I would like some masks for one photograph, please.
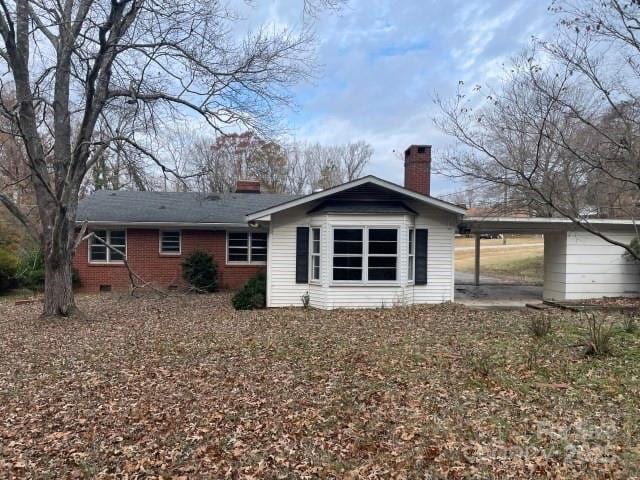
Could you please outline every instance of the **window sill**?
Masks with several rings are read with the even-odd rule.
[[[265,266],[267,262],[226,262],[227,267],[228,266]]]
[[[125,265],[124,261],[89,261],[88,264],[90,266],[123,266]]]
[[[168,252],[159,252],[159,256],[164,257],[177,257],[181,256],[181,252],[170,253]]]
[[[364,287],[400,287],[401,283],[398,281],[334,281],[329,284],[330,287],[347,287],[351,286]]]

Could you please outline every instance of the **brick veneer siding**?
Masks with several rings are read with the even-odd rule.
[[[431,149],[431,145],[411,145],[405,152],[404,168],[405,172],[404,185],[406,188],[424,195],[430,195]]]
[[[182,276],[182,262],[189,253],[199,249],[209,252],[217,263],[219,284],[221,288],[233,289],[241,287],[247,280],[266,267],[262,265],[226,265],[226,231],[182,230],[182,252],[180,256],[159,254],[159,230],[151,229],[137,229],[129,228],[127,232],[127,260],[132,269],[146,281],[164,289],[173,284],[179,287],[185,286]],[[111,285],[112,291],[127,291],[129,287],[129,279],[127,269],[121,264],[93,264],[88,262],[88,241],[83,241],[75,252],[74,265],[79,273],[81,284],[78,290],[82,292],[93,293],[99,292],[100,285]]]

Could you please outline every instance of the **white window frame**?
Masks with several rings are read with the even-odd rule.
[[[267,260],[256,261],[252,260],[252,234],[257,233],[266,234],[267,238],[266,239],[267,243],[265,248],[267,253],[267,259],[269,252],[269,235],[267,231],[258,231],[254,232],[245,230],[228,230],[226,233],[226,243],[225,248],[226,264],[231,265],[267,265]],[[247,233],[247,261],[229,261],[229,237],[231,233]]]
[[[415,279],[415,227],[409,227],[408,231],[408,235],[407,250],[408,251],[407,274],[408,283],[414,283]]]
[[[172,230],[174,229],[164,229],[159,231],[158,237],[159,241],[159,254],[163,256],[180,256],[182,252],[182,231],[178,229]],[[178,235],[179,248],[178,252],[163,252],[162,247],[163,234],[167,232],[172,233],[177,231]]]
[[[320,283],[322,278],[322,262],[321,258],[322,244],[322,230],[320,226],[310,226],[309,231],[309,283]],[[314,231],[318,231],[318,253],[314,252]],[[318,277],[314,279],[314,259],[317,258],[318,266]]]
[[[400,244],[400,239],[401,225],[331,225],[331,233],[329,240],[331,246],[330,257],[331,285],[362,285],[366,284],[373,285],[398,285],[401,283],[400,278],[401,271],[400,264],[401,255]],[[334,273],[333,260],[336,256],[341,257],[354,257],[359,255],[341,254],[334,254],[334,244],[335,230],[340,230],[343,229],[359,229],[363,231],[362,272],[362,280],[334,280]],[[396,280],[368,280],[369,241],[369,229],[377,230],[379,229],[386,230],[396,230],[396,254],[377,254],[371,255],[377,257],[396,257]]]
[[[87,241],[87,248],[88,262],[89,264],[104,265],[111,264],[120,265],[124,265],[124,260],[111,260],[111,256],[112,250],[105,246],[106,252],[106,260],[94,260],[91,258],[92,242],[94,237],[92,235]],[[106,235],[106,241],[108,245],[111,245],[111,231],[124,231],[125,235],[125,253],[124,258],[127,259],[129,251],[128,246],[128,232],[126,228],[118,228],[104,229],[100,228],[91,232],[100,231],[105,231]]]

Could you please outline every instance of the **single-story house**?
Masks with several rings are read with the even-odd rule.
[[[93,237],[81,243],[74,257],[74,265],[79,273],[82,291],[93,292],[129,289],[129,276],[122,257],[143,280],[168,289],[184,287],[181,264],[188,254],[198,249],[210,252],[218,266],[220,286],[228,288],[238,288],[259,271],[265,271],[267,279],[267,307],[302,305],[306,296],[312,306],[327,309],[346,307],[373,307],[454,301],[454,237],[459,228],[478,235],[487,232],[545,233],[545,297],[560,300],[608,295],[625,295],[640,292],[640,268],[623,256],[624,250],[582,231],[565,219],[480,219],[464,217],[465,208],[430,197],[431,146],[414,144],[405,151],[403,187],[371,175],[302,197],[261,192],[259,182],[241,181],[233,193],[98,191],[79,203],[78,225],[84,224],[98,237],[122,253],[115,252]],[[635,234],[634,222],[613,220],[601,226],[614,237],[628,243]]]
[[[235,289],[262,269],[267,274],[267,306],[301,305],[303,296],[308,294],[310,305],[321,308],[390,306],[396,304],[452,302],[454,295],[454,234],[466,209],[430,196],[431,146],[413,145],[405,151],[405,187],[371,176],[303,196],[261,193],[259,182],[239,182],[236,192],[211,194],[120,191],[99,191],[80,202],[77,218],[100,238],[123,253],[130,267],[145,280],[166,288],[183,286],[181,263],[185,256],[198,248],[210,252],[218,265],[220,285]],[[74,257],[74,265],[79,273],[82,291],[126,290],[129,286],[129,277],[121,255],[92,237],[81,243]]]

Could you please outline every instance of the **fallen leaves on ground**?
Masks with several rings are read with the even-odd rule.
[[[229,296],[221,294],[158,299],[109,296],[82,296],[78,303],[90,320],[39,320],[40,303],[16,306],[0,299],[0,477],[31,478],[584,478],[627,478],[637,476],[640,459],[640,335],[616,332],[613,356],[600,359],[583,359],[577,346],[585,330],[578,317],[566,312],[554,318],[554,334],[536,345],[527,335],[526,322],[533,312],[482,312],[451,305],[326,312],[300,309],[235,312],[229,308]]]

